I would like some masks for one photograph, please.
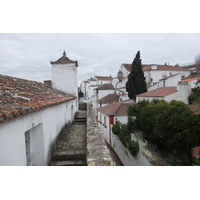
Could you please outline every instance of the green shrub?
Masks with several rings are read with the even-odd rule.
[[[128,143],[131,137],[130,136],[130,135],[127,130],[127,126],[123,124],[122,126],[121,124],[121,128],[118,136],[120,140],[123,144],[126,148],[127,147],[127,143]]]
[[[121,125],[119,121],[116,121],[112,128],[112,130],[113,134],[118,135],[119,135],[120,130],[121,128],[120,127]]]
[[[172,154],[167,157],[165,159],[169,165],[174,166],[178,166],[182,165],[182,159],[180,159],[179,155],[173,154]]]
[[[191,93],[188,97],[188,101],[190,105],[191,104],[196,101],[199,102],[200,102],[200,87],[196,87],[191,89]]]
[[[200,166],[200,158],[196,158],[196,160],[195,158],[192,164],[194,166]]]
[[[133,141],[129,141],[128,146],[128,148],[132,156],[136,156],[139,150],[139,146],[138,142]]]

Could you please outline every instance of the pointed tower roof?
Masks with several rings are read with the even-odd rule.
[[[75,63],[77,68],[78,66],[78,62],[77,61],[73,61],[69,59],[66,55],[66,53],[64,50],[63,55],[63,56],[56,61],[50,61],[51,64],[64,64]]]

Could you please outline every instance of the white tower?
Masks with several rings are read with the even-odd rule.
[[[62,57],[56,61],[51,62],[52,66],[52,87],[63,92],[77,97],[78,95],[77,75],[77,73],[78,61],[73,61],[69,59],[66,55],[65,50]]]

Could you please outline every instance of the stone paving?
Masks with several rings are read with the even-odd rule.
[[[103,134],[98,127],[94,117],[94,111],[88,102],[87,111],[79,110],[75,117],[75,124],[63,130],[63,131],[54,146],[51,165],[54,166],[87,166],[85,165],[92,166],[114,166],[118,165],[115,161],[103,138]],[[83,119],[87,117],[87,125],[80,123],[80,119]]]
[[[56,143],[54,147],[52,158],[53,162],[52,160],[51,166],[52,165],[62,166],[60,165],[68,166],[74,166],[87,165],[86,158],[86,124],[84,125],[79,125],[73,124],[73,125],[65,129],[61,134]],[[76,118],[86,118],[86,111],[78,111]]]

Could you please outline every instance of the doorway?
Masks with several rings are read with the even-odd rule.
[[[44,138],[43,133],[42,124],[40,124],[25,132],[25,139],[26,157],[26,165],[29,166],[40,166],[45,165],[44,147]]]

